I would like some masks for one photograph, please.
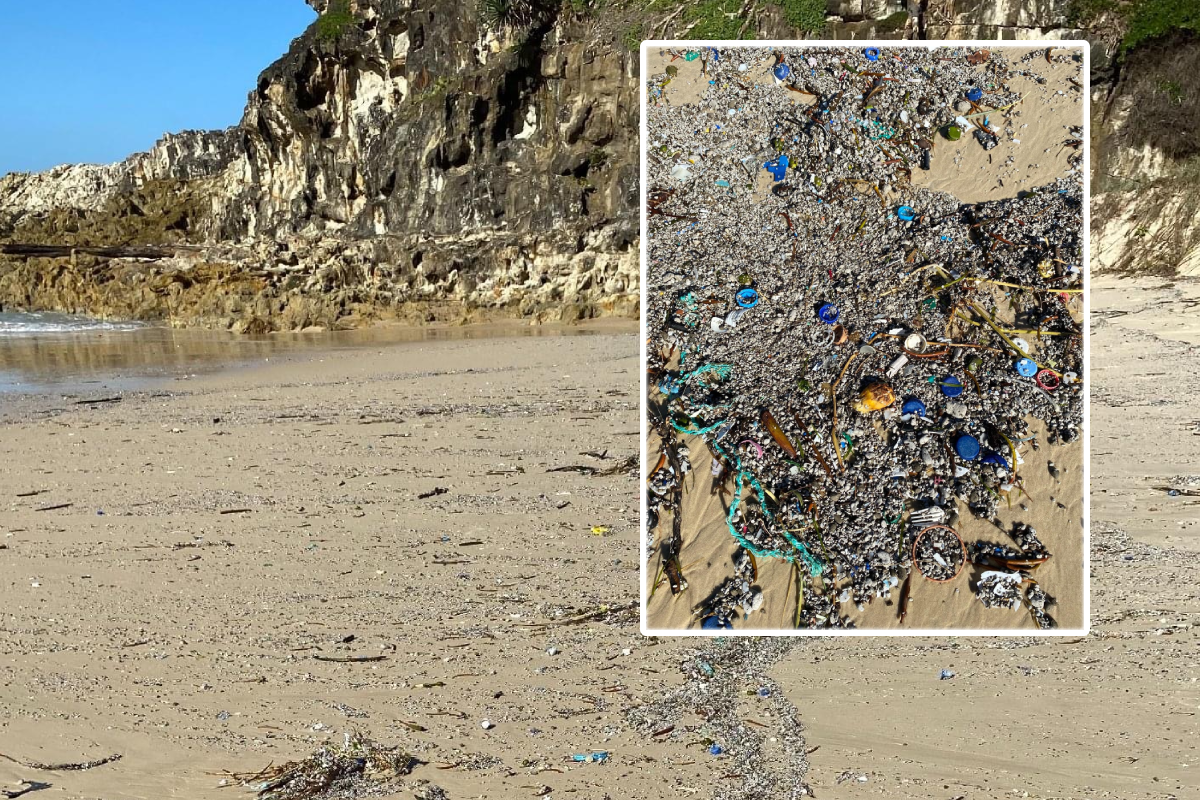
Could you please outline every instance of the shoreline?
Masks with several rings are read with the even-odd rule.
[[[390,323],[347,331],[311,332],[279,332],[256,335],[197,329],[178,329],[147,324],[134,330],[113,332],[105,330],[0,336],[0,396],[8,397],[54,393],[77,393],[91,390],[134,391],[162,388],[174,382],[232,369],[242,369],[275,359],[316,354],[359,351],[428,342],[534,338],[550,338],[637,333],[637,323],[620,319],[604,319],[570,323],[487,322],[457,325],[437,323],[425,326]]]

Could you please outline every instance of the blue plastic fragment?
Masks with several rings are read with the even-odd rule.
[[[864,55],[868,61],[877,61],[879,56],[879,52],[880,52],[878,48],[866,48],[864,51]]]
[[[783,180],[785,178],[787,169],[789,165],[789,160],[787,155],[781,155],[776,159],[764,163],[764,168],[771,172],[776,182]]]
[[[1009,467],[1008,461],[994,451],[988,451],[982,459],[982,463],[999,466],[1007,470]]]
[[[790,74],[791,70],[790,66],[785,63],[780,63],[774,68],[773,73],[776,79],[783,81],[787,79]]]
[[[904,221],[912,221],[916,215],[914,210],[909,206],[900,206],[898,209],[897,214],[900,219]]]
[[[978,102],[982,97],[982,92],[978,87],[973,87],[966,92],[966,98],[972,102]]]

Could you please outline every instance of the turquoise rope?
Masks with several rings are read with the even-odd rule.
[[[784,538],[796,549],[797,553],[788,553],[781,550],[763,550],[751,544],[733,525],[733,520],[740,503],[741,494],[748,479],[757,496],[764,513],[770,518],[770,513],[766,506],[765,493],[757,479],[748,471],[743,469],[740,458],[735,456],[731,459],[736,463],[736,491],[726,518],[727,528],[736,541],[748,551],[759,557],[780,558],[793,564],[800,557],[806,564],[812,577],[823,574],[823,565],[809,551],[806,546],[785,530],[781,531]],[[685,383],[695,377],[714,373],[719,381],[728,379],[734,370],[729,364],[706,364],[681,376],[680,383]],[[676,431],[692,435],[704,435],[723,427],[728,421],[724,420],[699,428],[682,427],[673,418],[669,423]],[[731,457],[714,440],[711,445],[723,458]],[[722,410],[725,406],[713,407],[705,405],[698,408],[696,412],[707,410]],[[692,413],[692,419],[696,417],[699,413]]]
[[[766,515],[770,516],[765,504],[765,494],[756,478],[750,473],[742,468],[740,458],[735,457],[737,473],[736,490],[726,520],[728,530],[738,543],[750,552],[759,557],[781,558],[791,563],[795,562],[798,557],[806,563],[811,576],[815,577],[823,574],[823,566],[819,560],[812,556],[805,545],[797,540],[786,530],[782,531],[784,537],[799,553],[789,553],[779,550],[764,550],[753,545],[734,527],[733,520],[739,505],[741,493],[748,477],[758,497],[760,505]],[[723,456],[730,457],[715,441],[712,446]]]

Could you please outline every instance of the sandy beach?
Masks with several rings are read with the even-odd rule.
[[[403,345],[327,356],[296,355],[277,365],[219,373],[90,408],[60,395],[21,398],[3,405],[0,492],[6,499],[0,590],[5,703],[0,711],[0,753],[26,761],[71,762],[122,754],[122,760],[86,771],[46,772],[0,760],[0,786],[16,789],[18,780],[48,782],[47,797],[119,799],[253,797],[245,788],[219,788],[219,771],[252,769],[301,757],[355,727],[426,761],[388,797],[424,797],[429,780],[452,798],[533,797],[544,790],[579,798],[754,797],[734,744],[719,758],[704,750],[720,712],[769,748],[780,718],[799,715],[813,793],[824,798],[1031,797],[1186,798],[1199,700],[1193,660],[1200,609],[1194,590],[1195,552],[1128,539],[1099,512],[1093,536],[1093,633],[1084,639],[808,640],[792,644],[764,673],[738,672],[704,707],[716,710],[710,722],[690,710],[646,728],[631,723],[631,714],[698,684],[679,669],[739,643],[642,638],[637,631],[637,479],[545,470],[602,463],[579,452],[606,449],[615,460],[634,452],[637,435],[635,335]],[[1097,496],[1128,488],[1110,473],[1137,451],[1137,436],[1096,450]],[[1130,393],[1137,377],[1118,369],[1101,373],[1100,392]],[[387,656],[377,663],[324,663],[313,657]],[[570,763],[595,747],[610,751],[608,763]],[[766,685],[783,708],[749,696]]]

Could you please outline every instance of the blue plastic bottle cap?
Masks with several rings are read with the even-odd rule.
[[[925,416],[926,410],[926,405],[919,399],[914,397],[904,401],[901,411],[903,415],[915,414],[919,416]]]
[[[822,322],[832,325],[839,319],[840,313],[836,306],[832,304],[823,304],[818,311],[818,315]]]
[[[701,629],[727,629],[733,627],[727,623],[723,623],[717,616],[710,616],[703,619]]]
[[[948,397],[956,397],[962,394],[964,388],[960,380],[956,376],[948,375],[942,380],[941,390],[944,395]]]
[[[907,221],[912,221],[915,217],[915,210],[908,206],[900,206],[897,212],[898,217],[902,220]]]
[[[773,73],[776,78],[781,81],[786,80],[790,74],[790,66],[782,62],[775,67]]]
[[[739,291],[736,296],[736,301],[739,306],[743,308],[753,308],[758,304],[759,298],[757,292],[753,289],[747,288]]]
[[[980,455],[980,443],[976,438],[968,434],[961,434],[955,442],[955,450],[959,457],[968,461],[973,461]]]
[[[879,54],[879,48],[866,48],[864,51],[864,56],[870,61],[877,61]]]
[[[968,90],[966,94],[967,99],[973,102],[978,102],[982,97],[982,92],[979,88],[975,87]]]
[[[989,451],[982,459],[982,463],[1000,466],[1007,470],[1009,467],[1008,461],[994,451]]]
[[[1015,367],[1016,371],[1023,377],[1033,377],[1038,372],[1038,368],[1035,362],[1027,358],[1022,358],[1016,362]]]

